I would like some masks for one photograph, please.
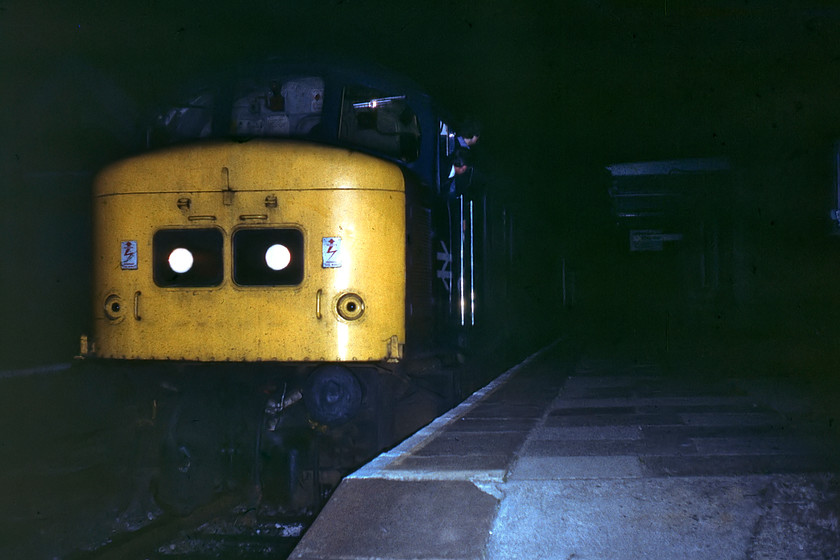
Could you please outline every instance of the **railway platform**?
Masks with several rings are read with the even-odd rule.
[[[346,477],[290,556],[294,559],[475,559],[479,558],[610,559],[840,558],[840,458],[836,425],[815,413],[809,395],[785,380],[674,373],[644,362],[588,359],[558,342],[529,358],[393,449]]]

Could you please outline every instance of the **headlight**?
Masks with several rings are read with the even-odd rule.
[[[175,248],[170,254],[168,260],[169,265],[172,271],[176,273],[181,274],[188,272],[192,267],[194,262],[194,258],[191,252],[185,248]]]
[[[288,248],[281,244],[274,244],[267,249],[265,255],[265,260],[268,267],[275,271],[279,271],[284,269],[291,263],[291,254]]]

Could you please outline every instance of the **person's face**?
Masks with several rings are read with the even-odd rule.
[[[466,145],[471,147],[477,143],[479,138],[478,135],[475,135],[469,138],[464,138],[464,141]]]

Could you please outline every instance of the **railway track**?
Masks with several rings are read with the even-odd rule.
[[[121,534],[100,546],[68,556],[67,560],[123,560],[128,559],[195,560],[207,558],[228,558],[242,560],[256,560],[266,558],[285,558],[292,550],[312,519],[304,517],[289,517],[266,505],[257,507],[249,506],[247,496],[237,493],[223,496],[185,517],[164,515],[137,531]]]

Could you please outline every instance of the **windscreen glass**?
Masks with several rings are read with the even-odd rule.
[[[231,120],[231,133],[236,136],[247,137],[262,137],[319,136],[324,102],[324,80],[318,76],[278,77],[259,80],[248,80],[240,83],[234,96]]]

